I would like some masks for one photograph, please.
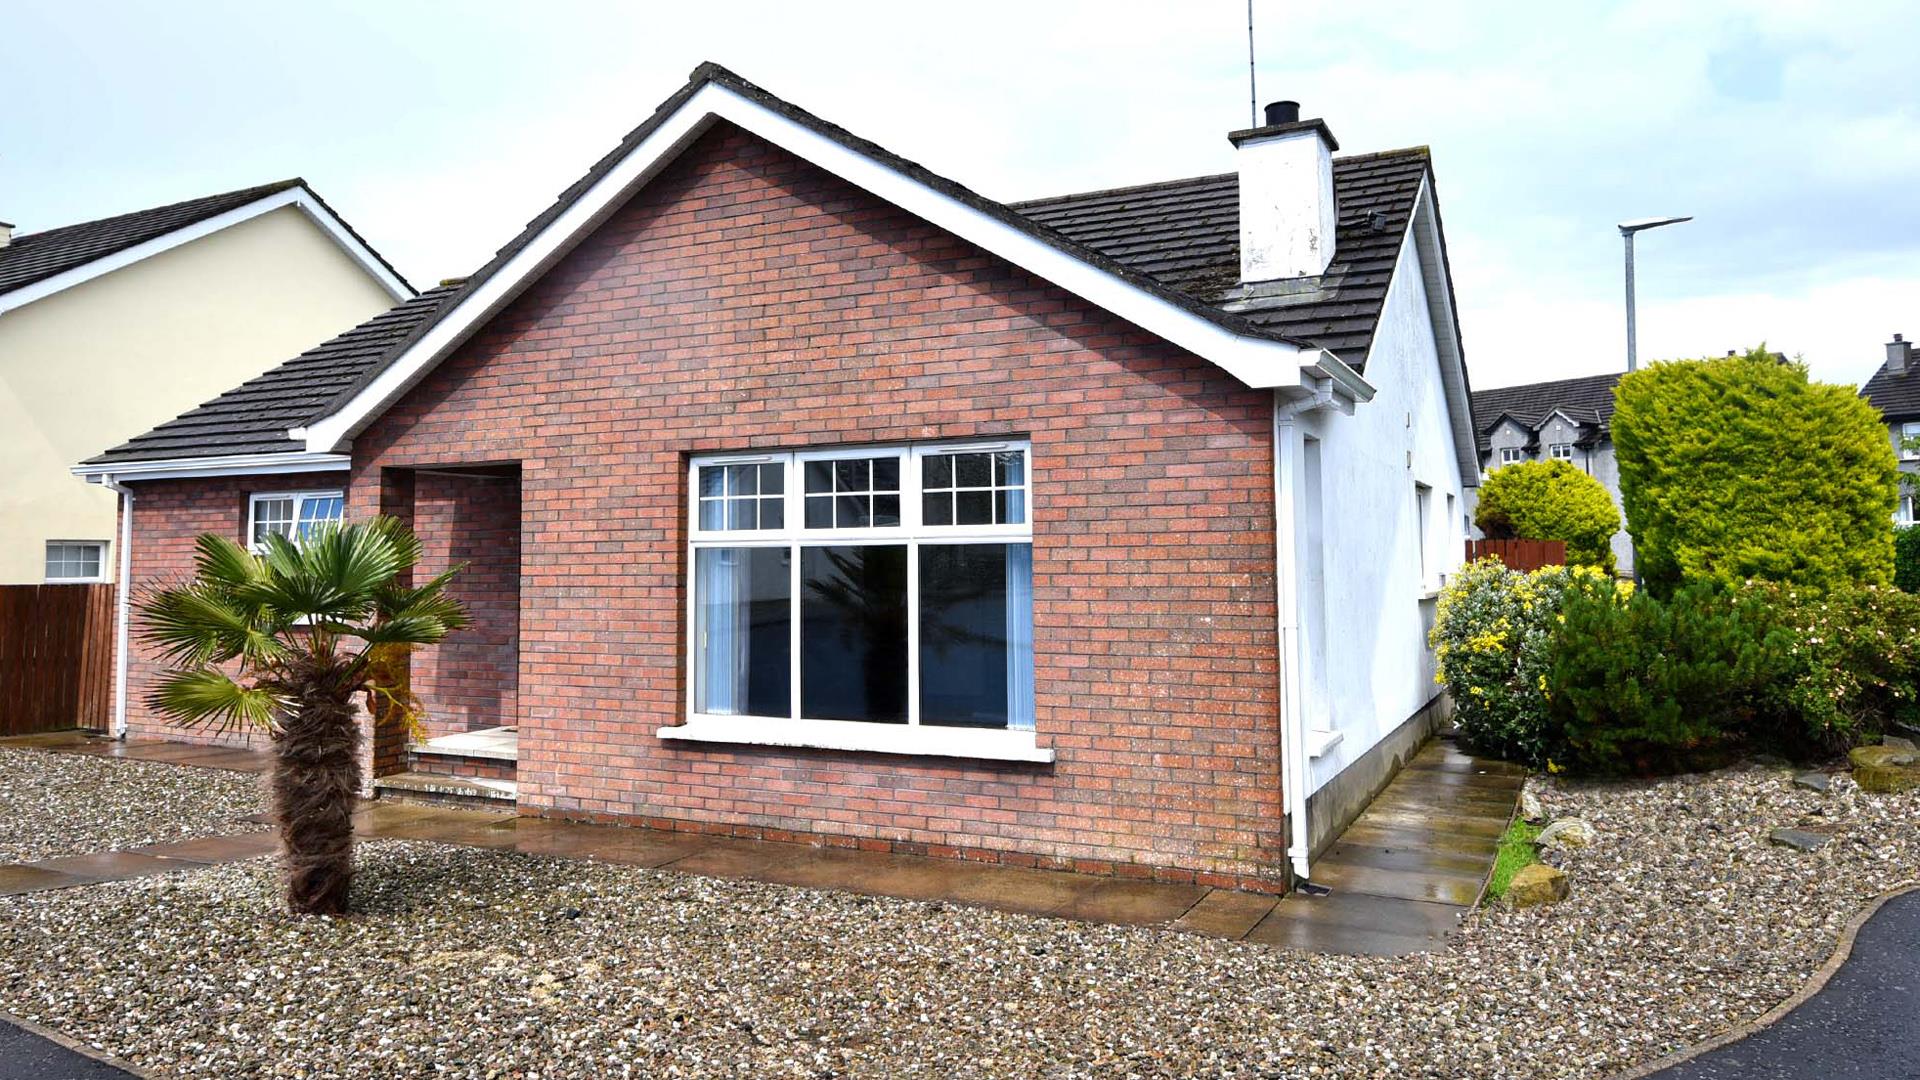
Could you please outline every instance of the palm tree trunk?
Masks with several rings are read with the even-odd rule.
[[[325,674],[317,672],[299,697],[275,738],[276,754],[270,781],[273,811],[281,835],[287,872],[287,902],[293,913],[335,915],[347,912],[352,869],[352,816],[362,783],[358,752],[361,735],[350,692],[340,692]]]

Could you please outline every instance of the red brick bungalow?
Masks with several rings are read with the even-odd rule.
[[[373,768],[383,786],[438,772],[483,781],[522,812],[1261,888],[1281,888],[1387,778],[1440,713],[1423,638],[1434,589],[1458,559],[1463,489],[1476,475],[1462,361],[1426,150],[1338,158],[1327,126],[1276,110],[1265,127],[1235,133],[1237,173],[1008,205],[980,197],[708,64],[482,269],[387,312],[75,470],[122,489],[127,581],[181,573],[202,530],[249,538],[383,512],[411,520],[435,567],[466,562],[459,586],[477,627],[414,659],[413,683],[431,711],[424,745],[377,732]],[[143,698],[156,666],[136,644],[123,677],[122,731],[162,733]]]

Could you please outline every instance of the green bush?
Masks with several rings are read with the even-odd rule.
[[[1746,595],[1769,610],[1785,643],[1785,665],[1781,677],[1765,689],[1761,703],[1771,722],[1754,737],[1796,756],[1835,752],[1878,737],[1895,720],[1911,721],[1920,695],[1920,597],[1891,588],[1870,586],[1819,593],[1787,586],[1757,585],[1747,588]]]
[[[1664,601],[1641,592],[1622,602],[1610,596],[1576,593],[1566,597],[1551,648],[1550,749],[1555,767],[1596,774],[1665,772],[1699,765],[1741,740],[1752,729],[1757,697],[1784,674],[1784,649],[1763,601],[1708,585],[1686,586]]]
[[[1620,528],[1620,516],[1604,484],[1564,459],[1516,463],[1498,468],[1488,475],[1480,489],[1474,522],[1490,539],[1564,540],[1569,563],[1600,567],[1611,574],[1616,566],[1611,541]]]
[[[1589,592],[1609,596],[1624,588],[1594,568],[1547,567],[1529,574],[1513,571],[1491,557],[1463,566],[1440,596],[1429,640],[1435,652],[1438,681],[1447,687],[1454,700],[1461,740],[1474,750],[1541,767],[1547,763],[1547,700],[1550,645],[1563,599],[1571,592]]]
[[[1893,571],[1892,519],[1898,490],[1893,450],[1880,416],[1849,387],[1810,382],[1803,364],[1781,362],[1761,347],[1741,357],[1659,363],[1620,379],[1611,431],[1618,455],[1623,507],[1636,550],[1637,568],[1649,589],[1664,597],[1685,582],[1716,581],[1730,586],[1751,578],[1817,587],[1888,583]]]
[[[1894,585],[1908,593],[1920,593],[1920,525],[1912,525],[1896,529],[1894,541]]]

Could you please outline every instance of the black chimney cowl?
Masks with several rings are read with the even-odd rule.
[[[1264,107],[1264,121],[1267,126],[1297,122],[1300,118],[1300,107],[1298,102],[1290,100],[1282,100],[1269,103]]]

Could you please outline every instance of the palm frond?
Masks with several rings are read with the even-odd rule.
[[[270,688],[243,686],[221,671],[205,667],[171,672],[162,677],[149,696],[150,706],[180,726],[214,725],[219,732],[250,726],[271,730],[276,726],[275,713],[286,704],[281,697]]]
[[[268,536],[263,560],[266,574],[246,591],[257,602],[294,617],[351,623],[369,617],[374,612],[376,593],[406,567],[401,550],[393,541],[390,527],[377,529],[364,522],[323,529],[296,543],[281,535]]]
[[[158,647],[161,657],[172,666],[200,667],[241,657],[256,663],[278,657],[281,647],[268,627],[259,625],[258,612],[221,587],[197,579],[185,585],[156,590],[143,598],[140,604],[144,638]]]
[[[213,533],[204,533],[196,538],[195,576],[201,582],[235,591],[252,584],[264,577],[265,571],[259,558],[228,537]]]
[[[374,646],[404,644],[412,645],[435,644],[444,639],[452,627],[434,615],[421,612],[407,612],[388,618],[383,618],[363,627],[347,629],[343,631]]]

